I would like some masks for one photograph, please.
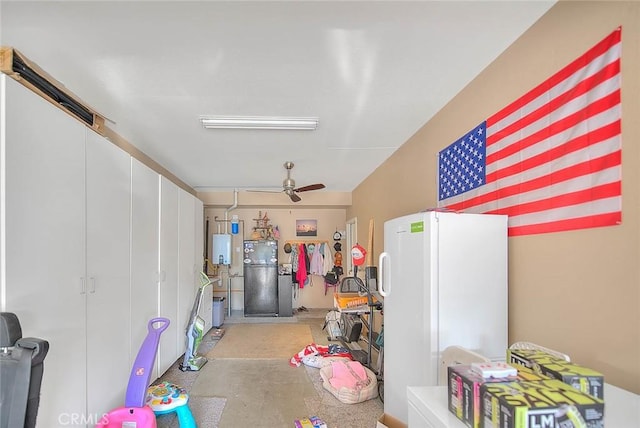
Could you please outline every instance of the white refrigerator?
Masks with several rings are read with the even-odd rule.
[[[437,386],[442,351],[450,345],[462,346],[497,361],[505,361],[507,343],[507,216],[430,211],[413,214],[387,221],[384,225],[384,252],[380,253],[378,290],[384,299],[384,413],[408,423],[407,386]]]

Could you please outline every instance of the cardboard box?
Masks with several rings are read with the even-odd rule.
[[[480,428],[480,387],[485,383],[544,380],[549,379],[547,376],[535,373],[526,367],[519,366],[515,366],[518,370],[517,376],[497,378],[484,378],[480,375],[474,372],[471,365],[456,365],[448,367],[448,410],[469,427],[474,428]]]
[[[604,401],[593,396],[583,393],[556,379],[549,380],[512,382],[506,383],[484,383],[481,387],[481,417],[484,427],[503,428],[525,428],[529,427],[546,428],[564,427],[599,428],[604,428]]]
[[[514,364],[518,364],[529,368],[538,373],[560,380],[582,392],[589,394],[601,399],[604,399],[604,376],[600,373],[594,370],[572,363],[539,350],[509,349],[507,352],[507,362]]]
[[[376,428],[407,428],[407,425],[395,418],[386,414],[382,414],[376,423]]]

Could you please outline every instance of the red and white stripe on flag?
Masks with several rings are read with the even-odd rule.
[[[621,28],[618,28],[595,46],[547,80],[508,106],[486,120],[486,151],[484,184],[450,197],[442,193],[437,206],[464,212],[507,214],[509,218],[509,236],[555,232],[621,224],[621,85],[620,68],[621,46]],[[441,156],[454,145],[441,152]]]

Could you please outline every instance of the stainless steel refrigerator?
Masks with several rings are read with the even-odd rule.
[[[505,361],[507,345],[507,243],[507,216],[440,212],[431,211],[412,214],[384,222],[384,252],[380,255],[378,287],[384,298],[384,412],[407,424],[408,419],[407,386],[436,386],[438,382],[442,350],[453,345],[462,346],[492,359]]]
[[[244,242],[243,248],[244,280],[244,316],[277,316],[279,311],[278,302],[278,248],[277,241],[271,240],[249,240]]]

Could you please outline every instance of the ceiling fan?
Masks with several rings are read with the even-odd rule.
[[[288,161],[284,163],[284,166],[287,171],[287,177],[283,181],[283,192],[289,196],[292,202],[298,202],[302,199],[297,194],[298,192],[302,192],[322,189],[325,188],[325,184],[318,183],[296,188],[295,185],[295,180],[291,178],[291,171],[294,166],[294,162]],[[279,193],[279,191],[257,190],[251,190],[249,191],[256,192]]]

